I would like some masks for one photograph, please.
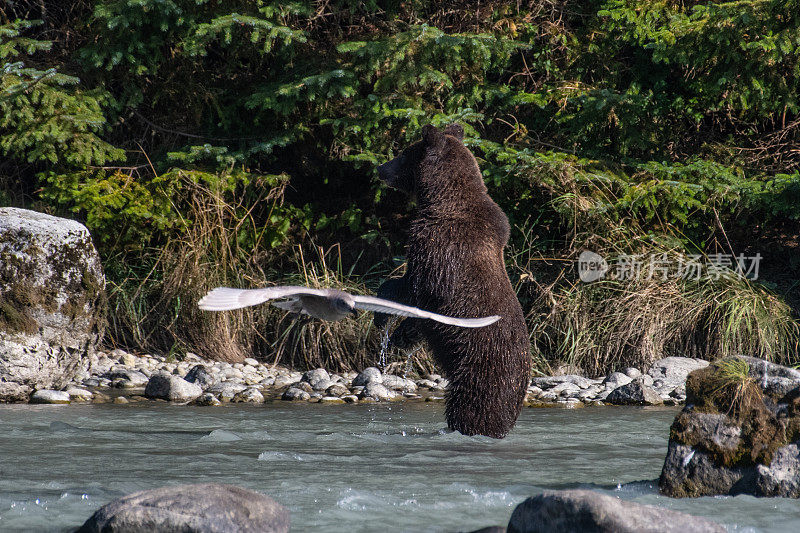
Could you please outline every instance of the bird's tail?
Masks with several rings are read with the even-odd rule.
[[[262,289],[254,289],[250,290],[229,288],[225,287],[219,287],[212,290],[199,300],[198,305],[199,309],[214,311],[234,310],[263,303],[272,297],[269,293]]]

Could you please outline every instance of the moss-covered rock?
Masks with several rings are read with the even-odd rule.
[[[686,406],[676,418],[671,428],[668,452],[660,480],[660,489],[666,494],[676,497],[747,493],[762,496],[778,496],[800,497],[800,478],[795,474],[800,467],[800,457],[796,445],[800,436],[800,372],[758,359],[740,356],[723,359],[690,374],[686,384],[687,397]]]
[[[100,260],[87,229],[77,222],[27,210],[12,208],[0,208],[0,382],[17,383],[33,389],[60,388],[73,376],[88,353],[92,352],[102,336],[105,312],[104,278]]]

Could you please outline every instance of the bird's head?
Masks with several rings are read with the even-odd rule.
[[[357,311],[355,308],[355,303],[351,295],[343,292],[341,292],[331,301],[336,309],[336,310],[344,314],[348,313],[353,315],[357,315]]]

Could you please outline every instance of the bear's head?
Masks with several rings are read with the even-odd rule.
[[[422,139],[403,150],[397,157],[379,166],[377,175],[389,186],[420,197],[430,192],[438,197],[441,193],[469,190],[477,186],[480,190],[485,191],[485,187],[475,158],[463,143],[464,131],[459,124],[451,124],[442,131],[431,125],[424,126],[422,133]]]

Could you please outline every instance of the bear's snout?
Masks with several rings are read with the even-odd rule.
[[[393,177],[390,171],[389,166],[392,161],[382,164],[377,167],[378,173],[378,177],[388,185],[392,186]]]
[[[377,167],[378,177],[388,185],[388,186],[397,188],[400,174],[401,166],[400,157],[397,157]]]

